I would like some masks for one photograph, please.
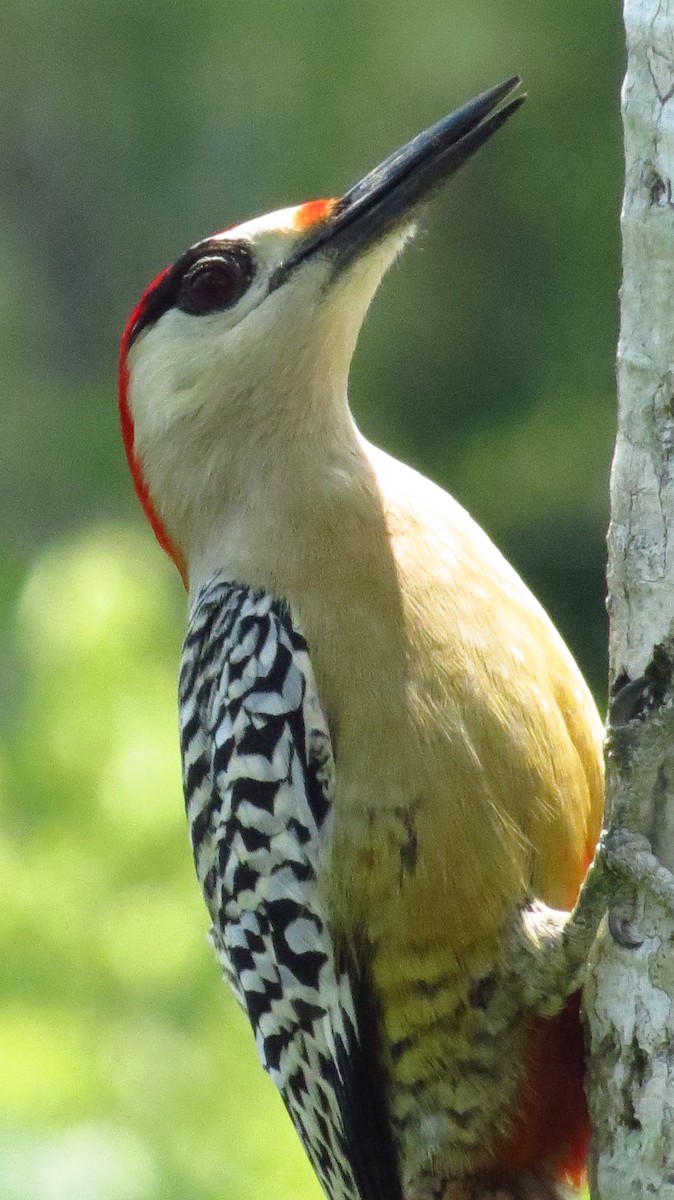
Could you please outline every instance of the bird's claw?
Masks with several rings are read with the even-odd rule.
[[[608,915],[608,927],[613,941],[623,949],[632,950],[637,949],[643,944],[644,938],[635,927],[633,911],[627,912],[622,908],[610,908]]]
[[[610,896],[617,901],[609,907],[609,930],[614,941],[624,949],[636,949],[643,943],[644,937],[639,933],[636,915],[636,901],[629,901],[643,890],[656,900],[674,919],[674,874],[661,864],[652,851],[649,839],[622,826],[608,829],[602,836],[596,859],[597,865],[604,869],[610,881]],[[622,897],[615,897],[618,890],[629,895]]]

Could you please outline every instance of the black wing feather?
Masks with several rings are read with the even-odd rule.
[[[329,828],[335,773],[331,742],[305,641],[287,607],[267,595],[215,578],[202,588],[193,607],[184,649],[180,696],[185,793],[196,865],[213,921],[212,938],[226,974],[249,1015],[261,1061],[277,1085],[329,1200],[402,1200],[402,1189],[387,1107],[385,1083],[380,1053],[380,1021],[364,948],[357,959],[336,948],[318,881],[330,858]]]

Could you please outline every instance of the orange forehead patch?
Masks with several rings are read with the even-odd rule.
[[[310,201],[301,205],[296,208],[292,227],[298,232],[304,231],[312,225],[327,219],[337,203],[337,198],[330,198]]]

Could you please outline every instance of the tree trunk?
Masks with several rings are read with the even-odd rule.
[[[607,763],[607,795],[611,821],[645,834],[663,866],[674,868],[674,352],[674,0],[624,0],[628,66],[623,92],[626,178],[622,217],[623,275],[618,366],[618,433],[612,472],[608,578],[610,629],[610,691]],[[593,1200],[631,1200],[643,1196],[674,1197],[674,924],[646,885],[613,916],[612,928],[622,932],[619,945],[605,932],[597,945],[585,999],[591,1042],[589,1097],[595,1133],[589,1168]]]

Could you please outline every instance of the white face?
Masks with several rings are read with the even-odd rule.
[[[206,247],[242,246],[251,260],[244,287],[233,303],[216,311],[196,314],[173,304],[136,337],[128,354],[129,381],[127,397],[134,426],[134,448],[153,502],[172,539],[188,555],[197,521],[203,527],[203,511],[244,501],[257,479],[271,476],[279,462],[292,474],[291,455],[309,454],[308,444],[326,441],[325,432],[336,425],[353,428],[346,404],[346,379],[360,326],[380,279],[411,231],[391,233],[339,270],[329,252],[320,249],[295,266],[279,286],[270,290],[270,279],[308,233],[303,215],[310,206],[299,206],[260,217],[207,240]]]

